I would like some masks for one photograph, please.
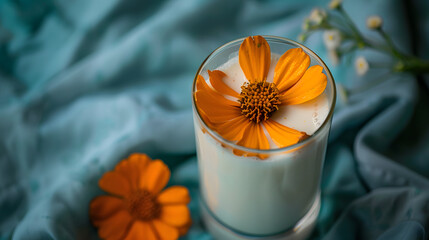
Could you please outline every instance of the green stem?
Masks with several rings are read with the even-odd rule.
[[[403,59],[404,57],[404,55],[399,52],[395,46],[392,40],[389,35],[380,28],[378,28],[377,31],[384,39],[386,42],[391,52],[395,57],[399,59]]]
[[[393,70],[396,72],[405,72],[417,74],[425,74],[429,73],[429,61],[421,59],[414,57],[409,57],[400,61],[395,65]]]
[[[377,45],[372,43],[367,40],[364,40],[365,47],[372,49],[376,51],[378,51],[382,53],[384,53],[388,55],[390,55],[392,53],[390,49],[382,46]]]
[[[346,31],[350,29],[350,24],[346,21],[344,21],[344,16],[340,15],[341,16],[333,15],[332,14],[327,16],[326,22],[327,22],[332,26],[330,27],[335,28],[341,31],[343,35],[345,35],[354,39],[355,39],[355,35],[353,31],[350,34],[350,31]]]
[[[384,63],[371,63],[369,64],[371,68],[391,68],[392,66],[392,64]]]
[[[354,44],[350,44],[349,46],[345,47],[341,47],[337,50],[339,55],[339,56],[343,56],[344,55],[352,52],[357,50],[357,46]]]
[[[358,46],[360,47],[364,45],[365,43],[365,41],[362,35],[355,24],[354,23],[350,17],[344,9],[343,9],[341,5],[338,9],[338,10],[340,13],[344,18],[348,24],[358,41]]]
[[[359,30],[355,24],[345,10],[341,7],[338,9],[342,16],[345,18],[346,22],[352,30],[352,31],[357,42],[356,43],[357,47],[362,49],[366,47],[372,49],[382,52],[387,53],[391,53],[391,50],[372,44],[369,40],[367,40]],[[387,37],[392,44],[392,46],[394,46],[392,42],[388,36]]]

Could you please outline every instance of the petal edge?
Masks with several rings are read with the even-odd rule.
[[[217,70],[212,71],[208,70],[209,78],[210,83],[213,88],[214,89],[218,92],[224,95],[227,95],[238,98],[240,97],[239,93],[238,93],[231,88],[222,80],[226,75],[224,72]]]
[[[322,94],[326,87],[327,83],[327,79],[326,75],[322,72],[323,68],[319,64],[311,67],[307,70],[299,81],[285,92],[280,95],[280,100],[282,105],[293,105],[303,103],[311,100],[317,97]]]
[[[259,36],[248,37],[244,40],[240,47],[239,52],[239,62],[240,66],[248,81],[252,83],[258,81],[266,81],[271,62],[271,54],[270,47],[267,41],[263,37],[258,35]]]
[[[288,50],[282,55],[277,63],[275,68],[273,81],[277,86],[280,93],[288,89],[298,82],[302,76],[303,76],[310,64],[310,57],[300,48],[294,48]]]
[[[295,144],[299,142],[299,141],[305,134],[296,130],[283,125],[273,120],[268,120],[264,122],[263,123],[263,124],[268,133],[275,144],[280,148],[286,147]]]

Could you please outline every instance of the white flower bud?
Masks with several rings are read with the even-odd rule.
[[[314,8],[316,9],[313,9],[309,17],[310,22],[313,23],[317,25],[321,24],[323,21],[327,16],[326,12],[323,10],[318,8]]]
[[[332,9],[337,9],[341,6],[342,2],[342,0],[332,0],[329,5],[329,8]]]
[[[382,22],[383,22],[381,17],[379,16],[370,16],[369,18],[368,16],[366,23],[368,28],[371,29],[377,29],[381,27],[382,26]]]

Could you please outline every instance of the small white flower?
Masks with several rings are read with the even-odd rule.
[[[361,56],[357,58],[355,62],[355,69],[358,75],[361,76],[365,75],[369,69],[369,65],[367,61],[364,57]]]
[[[332,50],[333,50],[339,47],[341,43],[341,35],[340,31],[336,29],[331,29],[333,30],[326,30],[323,35],[324,42],[327,49]]]
[[[338,54],[336,50],[329,50],[328,52],[328,56],[333,65],[333,66],[337,66],[339,62],[339,58]]]
[[[370,16],[369,18],[368,16],[366,23],[368,28],[371,29],[377,29],[381,27],[382,23],[383,22],[381,17],[379,16]]]
[[[310,22],[315,24],[318,25],[322,23],[323,21],[327,16],[326,12],[323,10],[318,8],[314,8],[316,9],[313,9],[308,19],[309,19]]]
[[[329,8],[332,9],[337,9],[341,6],[342,2],[342,0],[332,0],[329,4]]]

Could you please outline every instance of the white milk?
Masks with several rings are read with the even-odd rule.
[[[208,133],[203,133],[202,128],[197,116],[194,115],[202,197],[211,212],[224,224],[233,229],[247,234],[264,235],[275,234],[292,228],[310,210],[319,194],[319,186],[321,170],[326,148],[329,127],[325,127],[307,144],[301,148],[290,152],[271,156],[267,159],[263,160],[253,157],[241,157],[233,154],[231,150],[224,147]],[[323,94],[314,100],[303,104],[281,107],[271,118],[284,125],[311,135],[319,128],[329,113],[329,105],[327,95]],[[229,76],[225,81],[229,86],[238,92],[246,79],[239,65],[237,56],[218,68]],[[267,81],[271,82],[273,78],[274,68],[279,56],[274,54]],[[270,138],[272,149],[276,147]],[[202,75],[208,80],[207,72]]]

